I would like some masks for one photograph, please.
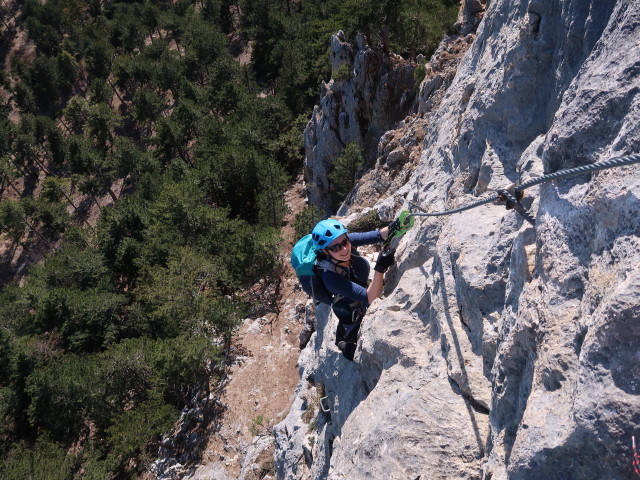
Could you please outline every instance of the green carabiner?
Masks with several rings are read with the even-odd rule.
[[[404,235],[415,223],[415,219],[411,212],[407,210],[403,210],[400,214],[396,220],[390,224],[389,228],[389,232],[384,244],[385,246],[389,246],[392,240],[397,239]]]

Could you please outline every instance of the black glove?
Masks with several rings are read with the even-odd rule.
[[[383,273],[385,273],[390,266],[394,263],[395,259],[394,260],[395,249],[387,251],[384,250],[379,253],[374,269],[376,271]]]
[[[401,225],[399,217],[392,222],[388,224],[388,236],[392,236],[398,231],[401,229]]]

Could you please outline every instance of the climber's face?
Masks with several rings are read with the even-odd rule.
[[[351,252],[351,245],[347,234],[343,234],[326,247],[326,251],[328,252],[330,256],[339,261],[342,262],[349,260]]]

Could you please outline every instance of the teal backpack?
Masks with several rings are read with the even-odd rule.
[[[291,257],[291,264],[295,271],[303,290],[316,301],[321,303],[332,304],[334,300],[333,296],[328,292],[318,274],[317,256],[311,234],[308,234],[301,238],[295,245],[292,250]]]

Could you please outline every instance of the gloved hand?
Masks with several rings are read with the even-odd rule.
[[[382,250],[379,254],[373,270],[383,273],[385,273],[389,267],[393,264],[395,260],[394,256],[395,252],[395,249],[386,251]]]

